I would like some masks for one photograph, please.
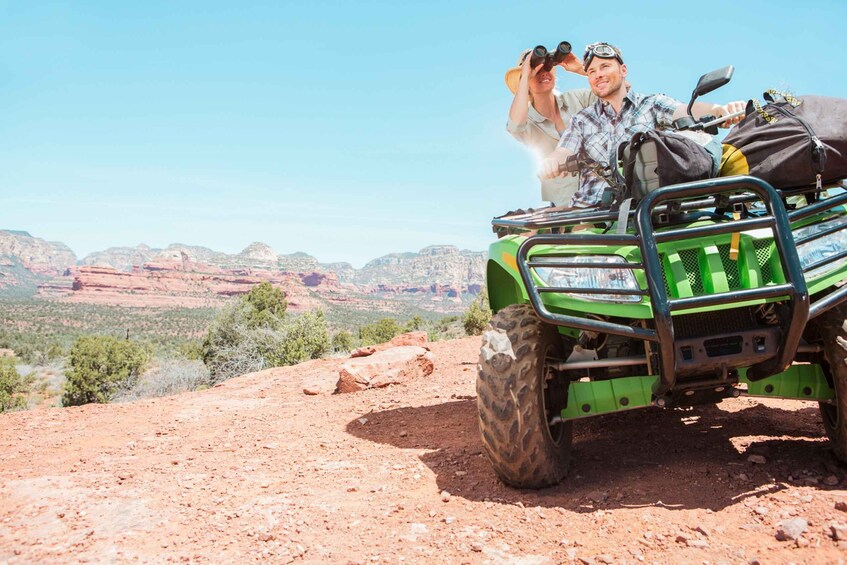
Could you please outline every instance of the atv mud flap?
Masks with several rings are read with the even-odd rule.
[[[653,349],[659,351],[660,375],[653,392],[656,397],[663,396],[674,387],[679,365],[674,340],[674,322],[671,313],[698,308],[732,307],[751,300],[778,299],[787,303],[788,310],[776,356],[751,366],[746,374],[751,382],[786,371],[793,361],[804,329],[808,320],[847,299],[847,285],[821,298],[810,308],[809,295],[789,223],[846,203],[847,195],[828,199],[788,214],[777,191],[767,183],[755,177],[740,176],[687,183],[666,187],[646,195],[633,213],[635,234],[594,234],[576,233],[535,235],[525,240],[518,250],[517,264],[531,303],[538,315],[552,324],[581,330],[618,335],[658,343]],[[742,232],[757,229],[769,229],[773,235],[776,251],[786,283],[680,298],[669,298],[663,279],[663,268],[658,247],[660,243]],[[547,287],[538,285],[532,273],[533,268],[588,268],[592,266],[608,268],[608,264],[577,263],[568,259],[566,251],[558,254],[545,250],[544,260],[535,262],[529,256],[531,249],[540,246],[638,246],[642,262],[615,263],[614,268],[643,270],[648,289],[628,290],[615,289]],[[549,311],[541,298],[544,293],[649,295],[656,329],[634,327],[607,321],[583,318]],[[657,233],[653,219],[661,217],[656,208],[662,205],[666,214],[680,199],[701,198],[740,191],[753,192],[764,205],[765,213],[761,216],[706,226],[669,228]],[[825,263],[838,260],[837,255],[811,267],[816,268]]]

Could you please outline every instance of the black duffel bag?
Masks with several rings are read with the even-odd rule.
[[[829,183],[847,177],[847,100],[813,95],[796,97],[769,90],[764,96],[767,102],[764,106],[753,100],[748,103],[745,118],[729,132],[724,141],[720,176],[747,174],[761,178],[778,188],[800,188]]]
[[[658,188],[674,184],[712,178],[717,175],[720,158],[720,145],[708,134],[701,132],[681,132],[666,130],[653,130],[635,133],[629,142],[622,144],[618,151],[627,192],[624,196],[639,199]]]

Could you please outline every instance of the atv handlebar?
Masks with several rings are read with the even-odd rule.
[[[564,163],[559,163],[559,173],[579,173],[584,168],[589,165],[589,161],[585,159],[581,159],[576,155],[569,155]]]
[[[726,121],[746,114],[745,110],[738,112],[717,118],[713,115],[706,115],[696,120],[689,116],[684,116],[673,121],[673,126],[676,130],[683,131],[703,131],[712,135],[718,135],[717,126]]]
[[[709,121],[703,122],[698,125],[704,129],[711,127],[717,126],[726,121],[746,114],[746,111],[740,111],[735,113],[724,116],[718,118],[714,118]]]

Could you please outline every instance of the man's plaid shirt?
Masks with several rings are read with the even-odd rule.
[[[584,155],[593,160],[616,166],[618,146],[632,137],[635,133],[671,127],[673,113],[682,103],[663,94],[651,95],[639,95],[630,90],[624,98],[620,113],[616,114],[610,104],[600,100],[574,115],[569,126],[557,145],[576,155],[582,151]],[[600,177],[590,171],[582,172],[579,188],[570,205],[577,207],[590,207],[599,203],[607,183]]]

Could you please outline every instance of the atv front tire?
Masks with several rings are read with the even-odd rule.
[[[565,360],[567,356],[562,337],[554,326],[541,322],[530,305],[509,305],[494,316],[489,329],[484,335],[480,357],[477,384],[477,404],[482,442],[495,473],[503,482],[518,488],[543,488],[560,482],[567,472],[572,446],[572,422],[549,423],[567,404],[567,383],[551,369],[550,363]]]
[[[847,462],[847,306],[843,305],[831,309],[812,322],[822,341],[824,357],[828,368],[827,374],[831,378],[835,393],[834,403],[820,402],[819,406],[826,434],[829,439],[836,457],[843,462]]]

